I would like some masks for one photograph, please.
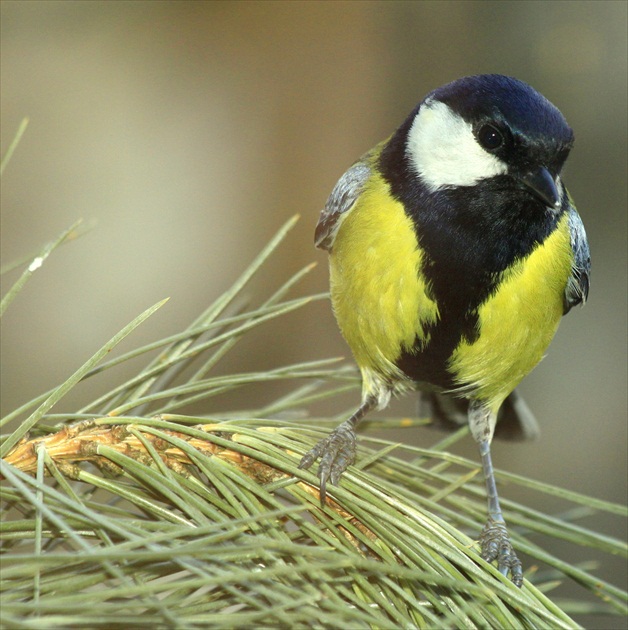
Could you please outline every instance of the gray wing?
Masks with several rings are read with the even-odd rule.
[[[588,298],[591,266],[589,248],[585,231],[582,221],[574,206],[570,205],[568,216],[572,249],[574,254],[574,260],[572,266],[572,270],[565,290],[564,299],[564,314],[568,313],[571,308],[578,304],[584,304]]]
[[[370,174],[370,167],[363,161],[359,161],[346,171],[336,184],[329,197],[318,221],[315,232],[315,245],[322,249],[331,250],[335,236],[342,221],[351,209],[361,193]]]

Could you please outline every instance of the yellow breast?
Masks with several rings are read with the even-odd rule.
[[[430,344],[429,327],[439,323],[438,304],[428,296],[426,284],[420,271],[424,253],[418,245],[414,225],[401,204],[389,196],[387,183],[374,174],[353,207],[344,218],[335,238],[330,256],[330,282],[333,308],[341,331],[362,371],[365,394],[375,395],[385,402],[387,388],[402,390],[408,387],[408,380],[395,364],[404,351],[415,350],[419,362],[421,351]],[[570,242],[568,220],[566,214],[553,233],[538,247],[503,273],[496,290],[478,309],[478,336],[474,342],[461,341],[449,359],[447,369],[459,385],[458,393],[483,400],[495,410],[520,381],[541,359],[555,332],[563,313],[563,295],[573,260]],[[452,278],[454,284],[462,279]]]
[[[341,331],[364,375],[374,372],[392,380],[399,376],[394,364],[403,349],[411,349],[416,341],[426,343],[425,325],[436,321],[438,314],[437,306],[426,294],[426,287],[419,274],[422,257],[416,238],[412,222],[401,205],[389,195],[387,185],[377,174],[369,181],[360,197],[339,228],[330,256],[330,283],[333,308]]]
[[[473,344],[463,341],[452,354],[449,367],[461,384],[473,384],[472,388],[476,397],[487,401],[495,411],[503,400],[541,359],[555,333],[563,313],[563,295],[571,269],[573,257],[570,242],[568,219],[566,214],[551,235],[527,257],[505,271],[496,292],[479,307],[479,336]]]

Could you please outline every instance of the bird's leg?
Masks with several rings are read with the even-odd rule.
[[[472,402],[469,411],[469,420],[472,433],[478,443],[480,452],[487,494],[488,508],[488,519],[480,535],[481,553],[482,558],[490,563],[497,559],[499,571],[506,576],[510,573],[513,583],[520,588],[523,582],[522,565],[513,548],[499,502],[490,450],[490,443],[494,427],[493,414],[488,410],[478,403]]]
[[[483,559],[489,562],[497,560],[499,571],[506,576],[510,573],[512,580],[516,586],[521,587],[523,581],[522,566],[520,561],[516,555],[509,536],[499,502],[490,451],[490,445],[488,441],[483,441],[479,445],[487,492],[488,506],[488,519],[480,535],[481,553]]]
[[[377,402],[375,398],[368,397],[351,417],[337,427],[328,437],[321,440],[309,451],[304,455],[298,467],[302,469],[309,469],[317,459],[321,458],[318,470],[318,474],[320,481],[320,496],[321,506],[324,506],[326,498],[326,486],[328,478],[333,485],[337,484],[343,472],[354,462],[356,449],[356,439],[355,428],[367,413],[376,407]]]

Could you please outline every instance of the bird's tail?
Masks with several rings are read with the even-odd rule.
[[[500,408],[495,431],[495,438],[519,441],[537,439],[540,434],[539,426],[532,412],[523,399],[515,390],[505,399]],[[420,392],[419,412],[422,417],[430,417],[435,427],[440,429],[452,431],[467,423],[469,400],[449,396],[445,394],[433,392]]]

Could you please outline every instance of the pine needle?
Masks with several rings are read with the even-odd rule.
[[[426,450],[363,435],[357,466],[350,467],[321,509],[317,476],[297,467],[301,456],[328,430],[329,418],[299,421],[313,404],[359,386],[355,371],[332,360],[306,362],[267,371],[217,375],[214,369],[244,335],[254,334],[263,324],[326,296],[289,297],[311,266],[298,271],[260,303],[234,314],[227,309],[285,237],[296,219],[288,221],[233,286],[184,329],[105,363],[105,355],[163,303],[144,311],[64,382],[12,412],[0,423],[20,422],[3,441],[0,547],[3,554],[0,615],[3,627],[42,628],[148,626],[189,629],[210,627],[373,628],[580,628],[571,614],[628,614],[627,595],[621,587],[601,580],[590,563],[571,563],[550,551],[558,540],[561,548],[589,552],[596,557],[627,557],[626,542],[584,526],[581,519],[604,513],[626,522],[626,507],[497,470],[497,479],[568,505],[559,515],[546,514],[504,499],[515,545],[531,560],[522,590],[481,559],[474,539],[485,516],[485,500],[477,463],[449,452],[467,434],[464,430]],[[160,353],[132,376],[103,392],[80,410],[50,413],[72,386],[158,349]],[[282,383],[286,391],[262,408],[212,415],[211,399],[225,392],[269,381]],[[187,404],[205,399],[207,416],[180,414]],[[388,419],[385,426],[412,427],[428,420]],[[571,582],[581,590],[578,599],[564,597],[562,586]]]

